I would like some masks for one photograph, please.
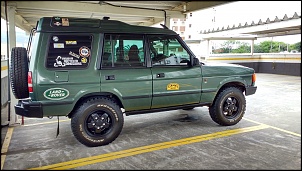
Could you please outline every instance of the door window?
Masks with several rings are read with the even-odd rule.
[[[190,62],[190,56],[188,52],[184,49],[180,43],[175,37],[169,36],[151,36],[149,37],[150,43],[150,51],[152,63],[153,66],[160,65],[188,65],[188,62]]]
[[[143,41],[143,36],[141,35],[122,35],[112,34],[109,34],[105,35],[102,57],[102,67],[105,68],[109,68],[130,67],[143,67],[145,64],[145,59]]]

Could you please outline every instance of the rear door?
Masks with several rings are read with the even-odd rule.
[[[41,33],[40,41],[49,42],[47,43],[41,43],[37,45],[37,55],[33,60],[37,60],[36,64],[33,71],[33,81],[37,83],[35,87],[33,87],[35,92],[33,98],[42,102],[43,103],[48,104],[43,108],[45,112],[55,110],[57,115],[62,115],[68,113],[72,110],[73,105],[67,105],[74,103],[76,98],[79,98],[79,95],[84,92],[98,92],[100,79],[99,74],[100,71],[95,69],[94,65],[96,60],[99,34],[87,33]],[[62,104],[54,109],[50,104]]]
[[[152,69],[153,89],[153,93],[152,108],[157,108],[171,106],[176,106],[188,104],[194,104],[199,103],[201,95],[201,70],[200,66],[195,66],[193,67],[190,65],[191,61],[190,54],[185,46],[183,46],[176,36],[164,36],[155,35],[153,36],[148,36],[149,45],[151,61]]]
[[[126,111],[149,109],[151,105],[152,91],[152,82],[151,69],[146,67],[145,55],[144,36],[142,35],[109,34],[105,34],[104,38],[102,55],[101,70],[101,93],[107,92],[116,95],[122,102]]]

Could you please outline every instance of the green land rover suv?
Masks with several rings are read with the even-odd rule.
[[[11,54],[10,74],[12,91],[18,102],[15,106],[15,113],[25,117],[44,118],[42,117],[65,116],[71,118],[71,128],[76,140],[89,147],[101,146],[111,143],[119,136],[124,124],[124,116],[139,114],[181,109],[187,110],[202,106],[208,106],[211,119],[220,125],[227,126],[237,124],[242,118],[246,109],[246,101],[245,96],[254,94],[256,90],[255,81],[256,77],[254,69],[234,64],[207,64],[199,61],[178,34],[164,26],[160,28],[130,25],[119,21],[110,20],[107,16],[102,19],[94,19],[59,17],[43,17],[37,23],[36,28],[31,31],[28,48],[17,47],[13,48]]]

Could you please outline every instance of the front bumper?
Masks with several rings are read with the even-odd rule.
[[[257,90],[257,86],[249,86],[245,87],[246,91],[245,89],[245,94],[246,96],[250,95],[255,94],[256,90]]]
[[[13,107],[15,107],[15,112],[18,116],[19,115],[27,117],[39,118],[43,118],[43,114],[42,105],[40,102],[34,102],[28,99],[24,99],[26,100],[19,100],[17,104]]]

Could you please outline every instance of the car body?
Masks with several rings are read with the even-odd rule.
[[[43,17],[38,22],[30,51],[23,48],[13,48],[12,53],[11,72],[13,93],[19,100],[15,107],[16,114],[28,117],[44,118],[42,117],[65,116],[71,118],[71,127],[76,138],[86,146],[97,146],[109,144],[119,135],[123,126],[123,114],[130,115],[180,109],[192,109],[199,106],[208,106],[211,119],[221,125],[233,125],[239,122],[245,112],[246,104],[244,95],[253,95],[256,91],[255,81],[256,77],[254,69],[234,64],[216,64],[199,62],[194,54],[177,33],[166,28],[159,28],[129,25],[120,21],[109,20],[108,18],[102,20],[96,19],[70,18],[64,17]]]

